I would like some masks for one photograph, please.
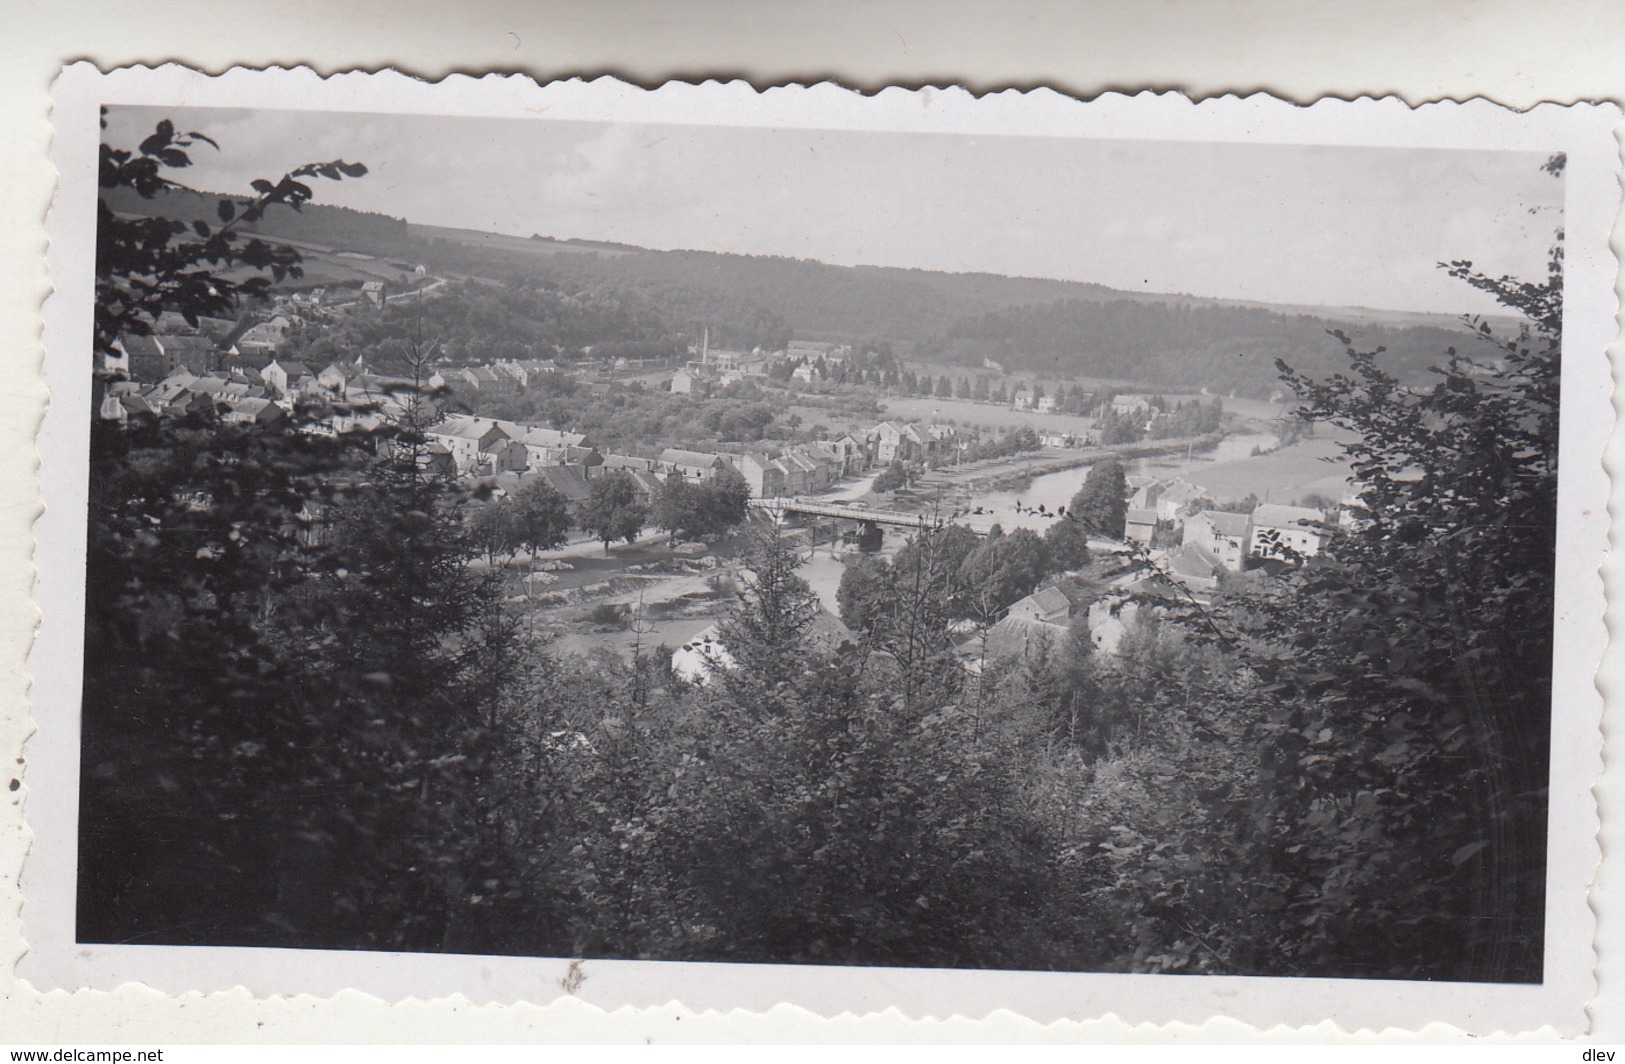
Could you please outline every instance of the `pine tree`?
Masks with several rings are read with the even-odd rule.
[[[746,687],[770,694],[773,688],[800,674],[807,656],[806,635],[820,609],[816,594],[797,572],[802,559],[791,541],[773,528],[756,534],[746,552],[739,593],[719,629],[720,640],[737,666],[726,671],[725,678],[733,687]]]

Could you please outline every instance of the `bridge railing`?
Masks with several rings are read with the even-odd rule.
[[[793,497],[775,497],[750,500],[753,507],[773,512],[832,517],[856,521],[920,528],[936,528],[945,526],[950,521],[942,515],[873,509],[836,503],[825,503]]]

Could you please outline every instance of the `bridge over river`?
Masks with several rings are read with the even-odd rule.
[[[860,523],[922,529],[942,528],[953,522],[949,516],[935,513],[921,513],[878,509],[856,504],[851,504],[799,497],[776,497],[751,500],[750,505],[778,521],[790,514],[848,520]]]

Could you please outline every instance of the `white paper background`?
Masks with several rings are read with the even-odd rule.
[[[1296,99],[1396,92],[1409,101],[1484,95],[1518,107],[1551,100],[1619,98],[1625,86],[1625,24],[1617,5],[1601,3],[1301,3],[1024,4],[980,5],[941,3],[758,5],[727,3],[573,5],[569,4],[269,3],[247,6],[162,2],[128,8],[31,0],[7,8],[0,46],[0,93],[8,121],[0,145],[0,353],[0,561],[0,751],[16,749],[25,695],[23,657],[33,617],[28,604],[33,435],[40,400],[37,306],[43,293],[41,225],[54,178],[43,162],[49,135],[47,90],[62,61],[89,56],[106,66],[177,59],[216,70],[234,63],[310,63],[322,70],[398,66],[429,78],[453,71],[522,70],[541,78],[609,72],[650,84],[670,77],[741,76],[760,84],[833,78],[868,90],[890,83],[966,84],[980,90],[1043,84],[1084,96],[1113,88],[1178,88],[1197,96],[1262,89]],[[110,995],[38,996],[0,976],[0,1039],[52,1043],[274,1040],[526,1040],[539,1037],[611,1038],[961,1038],[993,1034],[952,1025],[915,1033],[893,1018],[830,1025],[803,1018],[674,1019],[672,1012],[606,1018],[568,1005],[551,1012],[412,1006],[391,1010],[372,1002],[254,1001],[245,994],[202,1001],[169,1000],[132,988]],[[15,869],[23,840],[17,792],[8,791],[0,834],[0,968],[24,949],[16,922]],[[1614,986],[1618,951],[1604,942],[1593,1043],[1625,1038],[1625,992]],[[1108,1026],[1025,1037],[1113,1037]],[[1594,902],[1606,914],[1613,869],[1606,868]],[[1618,827],[1604,832],[1604,852],[1618,850]],[[1605,820],[1618,803],[1605,785]],[[1005,1036],[1023,1037],[1020,1024],[1002,1028]],[[1297,1036],[1322,1042],[1330,1031]]]

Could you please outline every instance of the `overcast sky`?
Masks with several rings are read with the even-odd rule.
[[[127,108],[111,110],[104,140],[133,148],[163,116],[216,138],[222,150],[197,149],[183,182],[212,191],[246,192],[253,177],[275,178],[303,162],[340,158],[366,163],[371,173],[360,180],[317,184],[317,201],[386,213],[416,222],[510,233],[611,240],[644,246],[792,256],[845,265],[873,264],[1093,281],[1117,288],[1294,303],[1462,313],[1497,310],[1492,301],[1443,275],[1436,262],[1466,257],[1486,271],[1538,278],[1560,214],[1562,183],[1538,170],[1545,158],[1522,153],[870,133],[324,113]]]

